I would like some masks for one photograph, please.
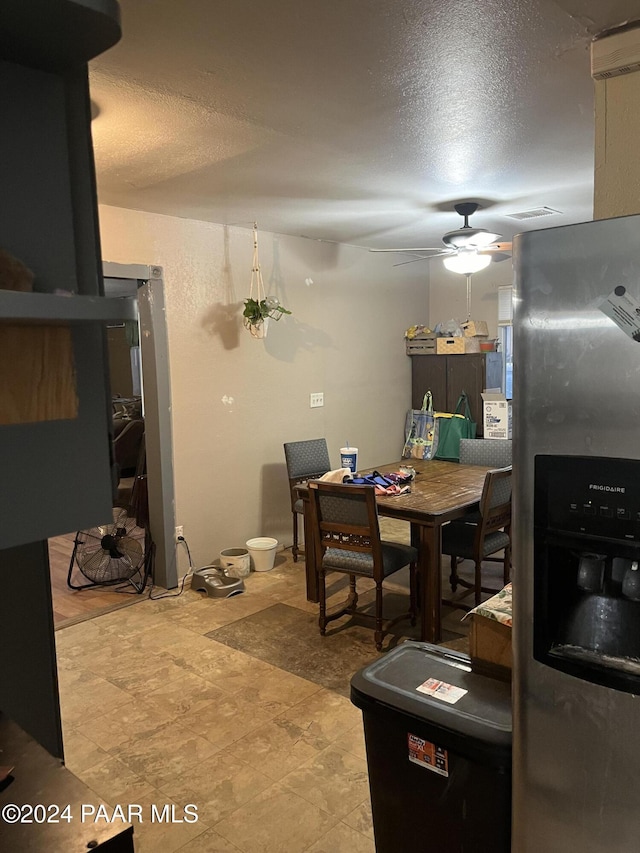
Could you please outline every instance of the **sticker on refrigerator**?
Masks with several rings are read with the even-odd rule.
[[[448,764],[448,754],[447,750],[408,732],[408,757],[410,762],[425,767],[433,772],[446,777],[449,777]]]
[[[600,303],[599,309],[607,316],[623,331],[636,342],[640,342],[640,304],[629,294],[624,286],[620,285]]]
[[[434,697],[450,704],[455,704],[469,691],[434,678],[430,678],[416,688],[420,692]]]

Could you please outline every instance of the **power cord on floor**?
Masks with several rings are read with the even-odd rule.
[[[182,545],[186,548],[189,564],[189,570],[182,578],[179,591],[176,593],[172,593],[166,592],[160,595],[153,596],[153,592],[154,585],[152,581],[150,588],[148,598],[152,600],[158,600],[166,598],[178,597],[183,593],[186,581],[188,579],[192,576],[195,570],[188,544],[184,536],[178,536],[176,540],[176,552],[177,550],[177,546]]]

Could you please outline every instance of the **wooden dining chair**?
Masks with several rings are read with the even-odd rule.
[[[298,545],[298,516],[304,514],[304,502],[294,490],[295,486],[310,479],[319,477],[328,472],[331,468],[326,438],[284,443],[284,449],[290,489],[291,508],[293,520],[293,538],[292,553],[294,562],[296,563],[300,552]]]
[[[482,586],[481,567],[484,560],[501,562],[503,566],[503,580],[505,585],[509,582],[511,563],[511,541],[510,536],[511,514],[511,480],[512,468],[509,466],[487,472],[477,518],[469,521],[465,519],[444,526],[442,532],[442,553],[450,556],[451,560],[450,582],[452,591],[456,591],[458,585],[475,590],[475,605],[480,604],[482,592],[498,592]],[[474,561],[474,579],[472,583],[460,577],[457,570],[459,559],[470,559]],[[504,549],[504,557],[498,558],[490,556]]]
[[[460,464],[480,465],[495,468],[503,468],[512,465],[512,439],[461,439],[460,444]],[[475,510],[450,523],[454,525],[469,523],[478,523],[480,516],[479,511]]]
[[[417,607],[416,580],[417,550],[411,546],[381,540],[374,486],[356,485],[311,481],[309,485],[309,497],[319,584],[319,631],[324,637],[328,623],[346,614],[357,614],[374,620],[376,650],[381,651],[383,638],[396,623],[407,618],[415,625]],[[383,580],[408,565],[410,570],[409,610],[387,621],[383,620]],[[347,600],[337,611],[327,614],[326,603],[326,573],[334,571],[348,575],[350,588]],[[356,582],[358,577],[366,577],[375,580],[375,611],[372,615],[357,609],[358,597]]]

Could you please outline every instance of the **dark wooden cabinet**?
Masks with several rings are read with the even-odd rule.
[[[477,423],[477,435],[482,436],[482,391],[488,388],[500,388],[502,380],[502,355],[496,351],[488,353],[445,355],[412,355],[412,407],[417,409],[421,407],[424,395],[428,390],[432,392],[435,410],[453,412],[462,391],[467,391],[472,417]]]

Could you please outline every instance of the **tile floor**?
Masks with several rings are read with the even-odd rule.
[[[136,853],[303,853],[374,853],[365,752],[360,711],[351,704],[344,684],[340,692],[303,677],[215,639],[218,630],[279,604],[313,615],[318,607],[305,600],[304,561],[295,564],[285,552],[278,556],[274,571],[251,575],[246,582],[247,593],[227,600],[206,599],[188,589],[178,598],[150,600],[56,631],[66,765],[109,805],[142,804],[144,819],[152,805],[175,804],[176,817],[188,803],[197,805],[198,823],[133,823]],[[359,630],[370,644],[370,660],[377,658],[371,629],[351,626],[317,641],[319,650]],[[446,618],[453,637],[464,633],[459,610]],[[361,666],[364,638],[357,638],[358,655],[351,673]]]

